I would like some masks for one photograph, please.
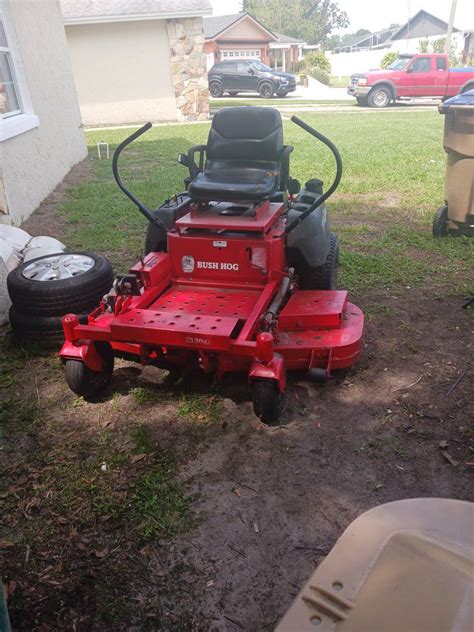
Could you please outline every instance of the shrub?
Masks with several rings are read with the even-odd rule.
[[[311,51],[307,54],[301,61],[299,65],[299,70],[305,70],[309,72],[309,68],[318,68],[324,71],[330,76],[331,70],[331,66],[330,62],[326,56],[324,52]]]
[[[318,67],[310,67],[307,71],[308,74],[315,79],[328,86],[330,81],[330,77],[329,73],[322,69]]]
[[[398,57],[398,53],[391,51],[392,52],[387,52],[382,59],[380,64],[381,68],[385,69],[386,68]]]

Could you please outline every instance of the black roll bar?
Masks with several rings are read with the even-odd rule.
[[[125,186],[120,176],[118,168],[118,160],[123,149],[151,128],[152,126],[151,122],[148,122],[121,142],[117,147],[114,152],[112,160],[112,171],[116,182],[118,186],[133,203],[137,206],[140,211],[150,223],[160,227],[167,232],[169,232],[168,228],[159,218],[154,216],[152,210],[150,209],[144,204]]]
[[[342,160],[339,151],[332,141],[303,121],[295,115],[291,117],[291,121],[319,140],[329,148],[335,157],[336,165],[336,173],[334,181],[329,188],[321,197],[316,200],[310,208],[302,213],[289,224],[282,235],[287,235],[293,230],[307,217],[326,201],[334,192],[337,188],[340,182],[342,175]]]

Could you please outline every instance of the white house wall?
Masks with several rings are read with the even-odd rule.
[[[84,125],[116,124],[176,119],[176,103],[171,74],[170,50],[165,20],[149,20],[144,21],[109,23],[66,26],[67,38],[79,100]]]
[[[368,70],[380,68],[381,61],[387,52],[414,53],[419,52],[420,42],[420,38],[414,38],[393,41],[389,47],[380,49],[335,54],[327,52],[327,56],[331,63],[331,74],[335,76],[348,76],[355,73],[364,72]],[[454,33],[451,40],[459,54],[463,50],[464,41],[461,33]],[[443,36],[438,35],[426,38],[431,42],[437,40]]]
[[[1,142],[0,147],[4,191],[0,196],[6,199],[6,213],[0,214],[0,222],[20,224],[57,185],[75,164],[85,157],[87,153],[81,123],[81,119],[71,69],[61,12],[57,0],[24,0],[20,2],[10,2],[7,7],[15,29],[34,113],[38,118],[38,126]]]
[[[387,49],[382,50],[376,50],[334,54],[330,53],[327,56],[331,64],[331,74],[335,76],[348,76],[354,73],[358,73],[365,72],[371,69],[380,68],[380,63],[383,57],[386,53]]]

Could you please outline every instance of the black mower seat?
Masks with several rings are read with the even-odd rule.
[[[222,109],[214,116],[206,148],[206,164],[203,172],[197,174],[190,184],[188,190],[191,197],[197,201],[257,202],[270,198],[279,189],[282,179],[282,163],[288,160],[288,153],[283,144],[283,133],[280,113],[273,108],[253,107],[235,107]]]

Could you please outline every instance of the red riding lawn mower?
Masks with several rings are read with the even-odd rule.
[[[324,203],[337,188],[342,174],[342,162],[338,151],[331,141],[295,116],[291,120],[330,148],[337,162],[336,178],[324,194],[321,180],[311,179],[300,192],[299,182],[289,176],[289,158],[293,148],[283,144],[282,120],[277,109],[255,107],[239,107],[220,110],[213,119],[207,145],[197,145],[178,161],[189,168],[185,192],[173,197],[153,212],[125,188],[118,171],[118,158],[123,149],[152,126],[148,123],[117,146],[113,159],[113,171],[117,184],[150,222],[145,244],[146,255],[125,274],[117,277],[113,289],[82,325],[72,313],[63,317],[65,342],[59,354],[64,362],[67,382],[75,393],[91,399],[109,384],[116,356],[167,369],[176,379],[196,366],[220,379],[228,372],[248,372],[255,414],[265,423],[277,423],[283,407],[287,370],[304,371],[310,380],[321,381],[355,363],[361,351],[364,322],[362,310],[347,301],[347,292],[335,290],[338,259],[338,239],[331,233]]]

